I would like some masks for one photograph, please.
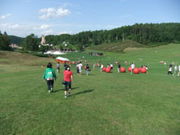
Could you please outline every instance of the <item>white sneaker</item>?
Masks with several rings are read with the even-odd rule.
[[[48,90],[49,93],[52,93],[50,92],[52,91]]]

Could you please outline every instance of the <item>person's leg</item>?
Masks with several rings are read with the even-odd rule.
[[[50,80],[47,80],[48,92],[50,92],[51,88]]]
[[[67,85],[68,86],[67,82],[65,82],[65,86],[64,97],[67,98],[67,93],[68,89]]]
[[[89,75],[89,71],[87,69],[86,71],[86,75]]]
[[[133,72],[133,69],[131,69],[131,76]]]
[[[178,76],[180,76],[180,70],[177,75]]]
[[[54,84],[54,80],[50,80],[51,88],[51,93],[53,90]]]
[[[71,82],[68,82],[68,95],[72,94],[71,93]]]

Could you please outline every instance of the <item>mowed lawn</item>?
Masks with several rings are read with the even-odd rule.
[[[0,135],[86,135],[180,135],[180,77],[167,76],[167,71],[168,65],[158,64],[161,60],[166,61],[168,64],[172,62],[180,65],[180,55],[178,50],[180,50],[180,45],[169,44],[170,45],[153,48],[149,48],[129,51],[123,54],[107,53],[102,57],[91,57],[84,53],[70,54],[65,56],[73,60],[86,59],[91,65],[96,62],[100,61],[105,64],[120,61],[125,68],[129,67],[123,62],[126,61],[130,62],[134,61],[138,67],[144,64],[149,65],[149,70],[148,74],[131,75],[130,73],[117,73],[116,65],[112,73],[106,73],[100,72],[98,68],[94,69],[88,77],[84,74],[80,76],[76,74],[75,65],[71,66],[74,73],[72,96],[66,99],[64,97],[62,81],[62,70],[55,83],[55,92],[50,94],[48,93],[46,84],[42,77],[45,68],[41,65],[46,65],[48,61],[53,62],[55,68],[55,61],[51,58],[37,58],[37,57],[24,54],[1,52],[0,59],[1,82],[0,85]],[[3,57],[5,53],[7,57]]]

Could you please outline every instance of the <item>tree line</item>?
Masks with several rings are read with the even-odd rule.
[[[157,43],[164,42],[162,43],[180,42],[180,23],[163,23],[155,24],[151,23],[148,23],[144,24],[136,24],[129,26],[125,26],[117,28],[110,30],[103,30],[89,31],[85,31],[75,34],[72,35],[68,34],[54,35],[50,35],[46,36],[46,43],[51,44],[52,44],[57,47],[62,49],[64,46],[64,42],[68,43],[68,47],[75,48],[79,50],[82,50],[87,47],[99,45],[105,43],[110,43],[122,41],[127,40],[132,40],[140,43],[145,45],[149,45],[153,43]],[[31,34],[24,38],[22,43],[21,44],[24,48],[26,50],[37,51],[40,49],[38,46],[40,43],[40,38],[39,38],[33,34]],[[0,34],[0,49],[8,49],[8,47],[4,44],[8,44],[10,42],[7,36],[7,34]]]
[[[46,36],[46,39],[48,43],[56,44],[60,44],[64,41],[66,41],[73,45],[79,46],[79,48],[80,48],[97,45],[104,43],[109,43],[127,40],[132,40],[140,43],[146,45],[153,43],[166,42],[164,43],[179,42],[180,40],[180,23],[167,23],[155,24],[149,23],[151,24],[135,24],[131,26],[125,26],[118,28],[116,28],[111,30],[107,30],[87,31],[81,32],[77,34],[71,35],[67,34],[59,35],[55,35],[57,36],[52,35]]]
[[[8,45],[10,45],[10,41],[9,37],[5,31],[3,34],[0,32],[0,50],[11,50],[10,46]]]

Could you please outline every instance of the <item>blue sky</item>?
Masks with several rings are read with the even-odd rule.
[[[132,25],[136,23],[152,23],[175,22],[180,22],[180,0],[0,0],[0,31],[2,32],[6,31],[10,35],[15,35],[23,37],[33,33],[39,36],[43,35],[54,34],[56,35],[66,33],[73,34],[84,31],[93,30],[106,30],[115,28],[120,27],[126,25]]]

